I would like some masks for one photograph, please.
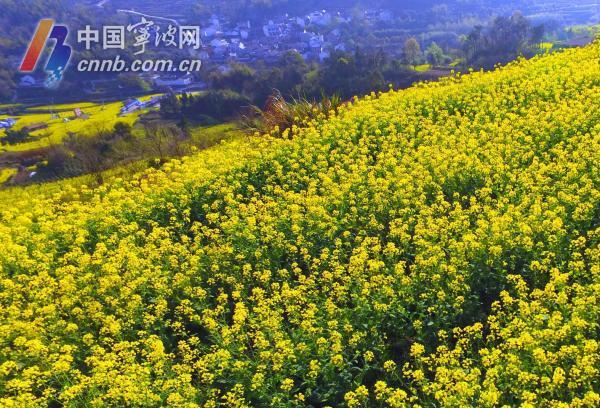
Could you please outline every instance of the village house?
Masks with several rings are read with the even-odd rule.
[[[16,120],[12,118],[7,118],[5,119],[0,121],[0,129],[5,128],[10,128],[16,124]]]
[[[309,47],[312,49],[319,49],[323,46],[324,42],[324,38],[323,35],[318,35],[314,34],[316,35],[312,35],[309,41]]]
[[[44,85],[44,81],[42,79],[38,79],[34,77],[31,75],[26,75],[22,77],[21,77],[19,82],[19,86],[22,87],[41,87]]]
[[[329,58],[330,58],[331,55],[329,51],[322,49],[320,53],[319,54],[319,61],[322,62]]]
[[[282,35],[283,31],[281,25],[277,24],[274,23],[273,20],[269,20],[268,24],[264,25],[263,28],[263,32],[266,37],[278,37]]]
[[[321,10],[323,11],[315,11],[308,15],[308,19],[312,25],[313,24],[320,26],[326,26],[332,23],[332,15],[328,12],[325,10]]]
[[[202,37],[207,38],[211,38],[215,36],[219,33],[219,29],[213,26],[211,26],[202,30]]]
[[[223,39],[215,39],[210,42],[210,46],[214,49],[213,50],[214,55],[218,56],[222,56],[227,53],[229,48],[230,44],[227,40]]]
[[[251,22],[247,21],[230,23],[214,15],[206,22],[207,26],[201,31],[206,45],[200,58],[207,61],[221,63],[228,59],[253,61],[260,60],[271,60],[292,48],[302,53],[308,52],[313,60],[322,60],[328,58],[335,44],[340,44],[342,31],[335,26],[350,21],[339,12],[334,13],[324,10],[320,10],[303,17],[286,14],[279,19],[271,19],[260,27],[264,38],[252,40]],[[306,30],[310,25],[313,30]],[[328,31],[326,39],[323,35]],[[327,30],[331,26],[333,30]]]
[[[124,114],[136,111],[142,108],[143,104],[142,103],[139,99],[135,98],[131,98],[123,102],[123,106],[120,110],[120,114]]]
[[[348,51],[347,50],[347,47],[345,43],[338,43],[334,48],[335,51],[344,52]]]
[[[229,49],[229,56],[232,58],[243,57],[246,53],[246,48],[245,44],[238,39],[234,39],[231,43]]]
[[[154,83],[156,87],[160,88],[169,87],[181,87],[190,85],[193,81],[192,75],[188,74],[180,77],[174,76],[166,76],[157,78]]]

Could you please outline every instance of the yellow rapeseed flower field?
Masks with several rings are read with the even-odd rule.
[[[491,73],[476,73],[355,100],[330,119],[318,118],[305,128],[292,128],[289,140],[262,138],[238,139],[138,175],[91,189],[76,180],[0,191],[0,407],[161,407],[327,407],[501,407],[596,407],[600,405],[600,302],[600,42],[590,46],[518,62]]]
[[[134,125],[139,118],[147,109],[134,112],[121,116],[120,111],[123,106],[123,102],[113,102],[105,104],[99,104],[87,102],[78,103],[30,107],[22,115],[0,115],[0,119],[13,118],[17,120],[13,129],[18,130],[30,125],[42,123],[48,127],[30,133],[31,140],[19,144],[0,146],[0,151],[25,151],[59,144],[70,132],[81,136],[112,128],[116,122],[123,122]],[[74,108],[79,108],[90,117],[86,119],[82,118],[74,119]],[[145,101],[156,95],[148,95],[139,99]],[[0,138],[5,136],[6,130],[0,128]],[[57,113],[59,117],[53,117],[52,113]],[[66,123],[63,119],[71,117]]]

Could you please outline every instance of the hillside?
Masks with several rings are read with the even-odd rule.
[[[0,406],[277,406],[425,406],[595,406],[599,405],[600,173],[600,42],[590,46],[514,64],[491,73],[477,73],[356,100],[335,117],[292,132],[290,140],[252,139],[235,140],[126,180],[117,179],[93,191],[76,180],[0,192]]]

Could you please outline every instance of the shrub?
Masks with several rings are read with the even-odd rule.
[[[243,128],[250,132],[269,133],[281,137],[285,131],[290,129],[294,126],[306,126],[313,121],[318,120],[323,120],[338,112],[343,103],[341,99],[337,94],[330,97],[323,95],[320,101],[309,101],[305,99],[295,99],[288,103],[281,94],[277,91],[269,97],[264,110],[254,106],[243,116],[241,122]]]

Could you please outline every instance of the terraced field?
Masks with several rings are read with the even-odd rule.
[[[19,130],[24,127],[39,123],[47,124],[47,128],[31,132],[32,140],[14,145],[5,145],[0,147],[0,151],[25,151],[49,146],[60,143],[65,136],[69,133],[85,134],[104,129],[110,129],[118,121],[134,124],[143,110],[122,116],[118,115],[123,105],[121,101],[104,104],[99,104],[88,102],[71,104],[32,107],[17,115],[0,115],[0,120],[10,117],[18,120],[13,130]],[[89,115],[88,119],[75,119],[74,108],[80,108],[84,114]],[[5,135],[6,130],[0,128],[0,139]],[[140,99],[145,100],[152,96],[148,96]],[[68,122],[63,120],[71,118]]]

